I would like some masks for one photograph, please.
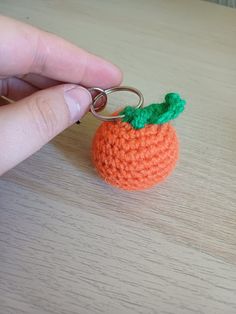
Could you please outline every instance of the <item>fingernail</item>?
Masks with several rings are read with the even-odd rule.
[[[92,100],[90,92],[84,88],[79,86],[74,85],[70,86],[66,85],[64,92],[64,97],[70,113],[71,121],[75,122],[79,120],[86,114],[89,109],[89,106]]]

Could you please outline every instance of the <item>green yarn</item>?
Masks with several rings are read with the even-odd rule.
[[[141,108],[136,108],[128,106],[119,114],[124,115],[123,122],[127,122],[131,124],[134,129],[139,129],[143,128],[148,124],[163,124],[168,122],[178,117],[181,112],[183,112],[186,102],[186,101],[180,98],[179,94],[175,93],[168,93],[165,97],[165,101],[159,104],[157,103],[151,104],[148,106]]]

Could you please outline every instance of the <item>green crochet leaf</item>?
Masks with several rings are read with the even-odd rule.
[[[145,125],[152,124],[163,124],[168,122],[178,117],[180,113],[184,111],[186,101],[180,98],[179,94],[175,93],[168,93],[165,97],[165,101],[159,104],[155,103],[145,107],[136,109],[135,107],[128,106],[119,114],[124,115],[123,122],[127,122],[131,124],[134,129],[140,129],[145,127]]]

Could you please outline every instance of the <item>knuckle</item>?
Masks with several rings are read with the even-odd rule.
[[[48,53],[50,53],[49,48],[44,41],[43,38],[40,33],[37,33],[35,37],[34,44],[34,55],[32,61],[31,68],[30,66],[30,71],[34,72],[35,71],[40,74],[42,74],[46,72],[47,68],[47,63]]]
[[[36,128],[36,131],[43,142],[50,140],[58,131],[58,120],[57,116],[55,112],[55,109],[52,103],[49,99],[42,95],[35,95],[34,102],[30,104],[29,108],[30,110],[31,116],[32,114],[34,124]]]

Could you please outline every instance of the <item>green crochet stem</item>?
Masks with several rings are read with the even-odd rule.
[[[186,102],[186,101],[180,98],[179,94],[175,93],[168,93],[165,97],[165,101],[159,104],[155,103],[145,107],[141,108],[136,108],[129,106],[125,107],[125,108],[120,114],[125,116],[122,121],[130,123],[134,129],[141,129],[145,127],[145,125],[152,124],[163,124],[168,122],[178,117],[181,112],[183,112]]]

